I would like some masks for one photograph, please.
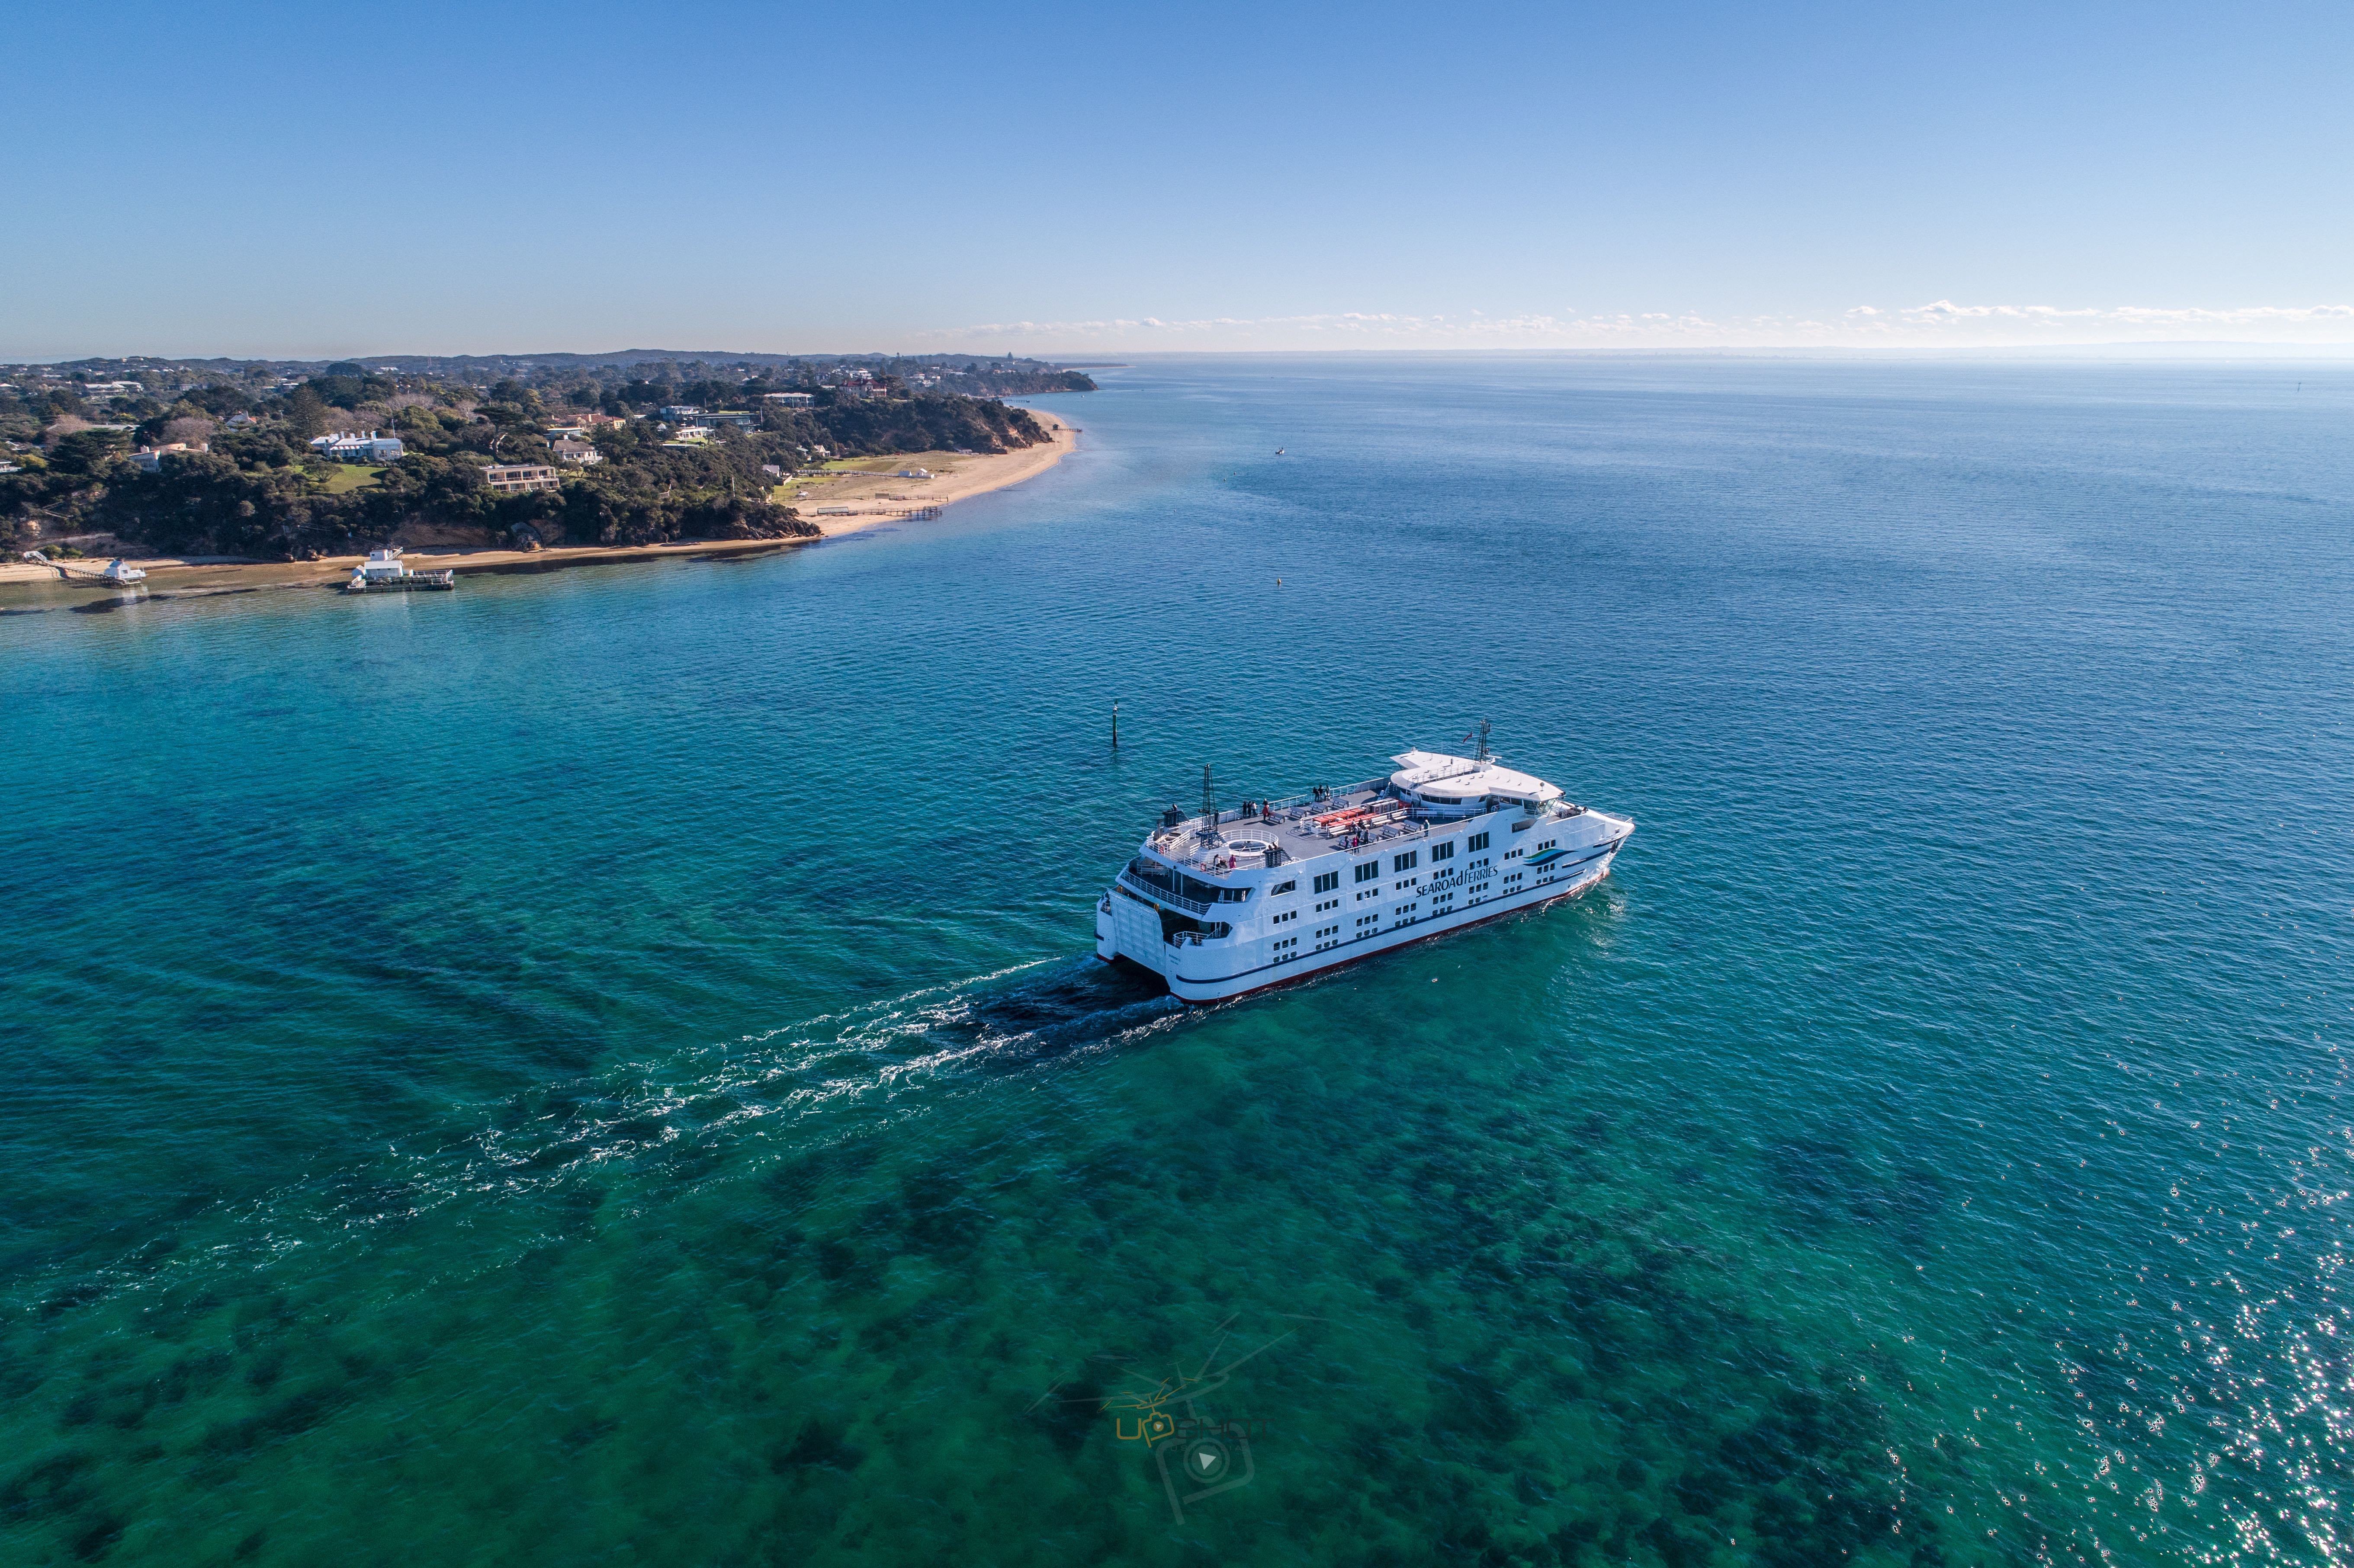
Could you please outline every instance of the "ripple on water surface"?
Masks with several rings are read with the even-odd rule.
[[[2349,857],[2347,459],[2326,436],[2354,392],[2311,373],[2298,399],[2250,371],[1371,361],[1159,365],[1114,374],[1087,406],[1090,446],[1046,479],[928,527],[723,569],[681,564],[476,582],[429,605],[273,593],[0,620],[16,779],[55,851],[0,887],[12,957],[7,1212],[0,1213],[0,1540],[18,1560],[660,1562],[2246,1563],[2339,1561],[2349,1396],[2339,1282]],[[1443,743],[1487,715],[1511,759],[1643,824],[1613,879],[1581,898],[1246,1002],[1193,1012],[1088,957],[1092,898],[1140,825],[1213,761],[1237,797],[1363,776],[1405,742]],[[1228,1430],[1207,1483],[1121,1432],[1188,1395]]]

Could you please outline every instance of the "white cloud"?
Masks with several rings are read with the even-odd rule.
[[[1861,304],[1829,321],[1800,314],[1707,316],[1694,312],[1528,313],[1491,317],[1475,310],[1469,317],[1349,311],[1263,317],[1214,316],[1177,319],[1145,316],[990,323],[914,334],[926,345],[1108,351],[1299,349],[1325,347],[1541,348],[1793,348],[2083,345],[2221,340],[2296,346],[2354,345],[2354,304],[2209,307],[2088,306],[1965,303],[1941,299],[1889,312]]]

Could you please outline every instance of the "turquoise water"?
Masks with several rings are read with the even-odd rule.
[[[294,590],[97,610],[38,589],[0,602],[1,775],[17,829],[0,895],[7,1088],[0,1120],[0,1560],[27,1563],[2244,1563],[2345,1562],[2354,1372],[2344,1291],[2354,805],[2354,371],[1708,362],[1243,359],[1155,362],[1056,403],[1087,434],[1055,473],[928,524],[758,559],[467,579],[457,595],[359,600]],[[1447,745],[1484,715],[1504,756],[1642,825],[1610,880],[1582,898],[1237,1004],[1190,1013],[1090,957],[1093,899],[1150,816],[1215,764],[1231,800],[1368,775],[1405,744]],[[1213,1491],[1123,1437],[1157,1387],[1233,1427]]]

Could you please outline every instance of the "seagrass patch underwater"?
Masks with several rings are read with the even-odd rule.
[[[2346,1558],[2345,978],[2353,902],[2347,372],[2300,369],[1371,358],[1155,361],[1056,404],[1087,432],[1062,469],[928,524],[737,566],[665,564],[476,581],[410,602],[283,593],[0,618],[10,793],[36,826],[0,888],[11,1086],[0,1121],[0,1549],[10,1562],[1776,1563],[2311,1563]],[[1367,775],[1408,743],[1444,746],[1487,716],[1508,759],[1641,825],[1610,880],[1583,897],[1240,1003],[1191,1012],[1089,955],[1093,900],[1157,810],[1214,765],[1235,799]]]

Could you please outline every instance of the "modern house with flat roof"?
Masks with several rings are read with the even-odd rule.
[[[486,486],[501,493],[514,493],[559,488],[558,470],[552,465],[534,464],[493,464],[483,470]]]
[[[208,443],[172,442],[160,447],[139,449],[131,454],[132,461],[148,473],[159,473],[161,459],[165,455],[192,453],[208,450]]]

